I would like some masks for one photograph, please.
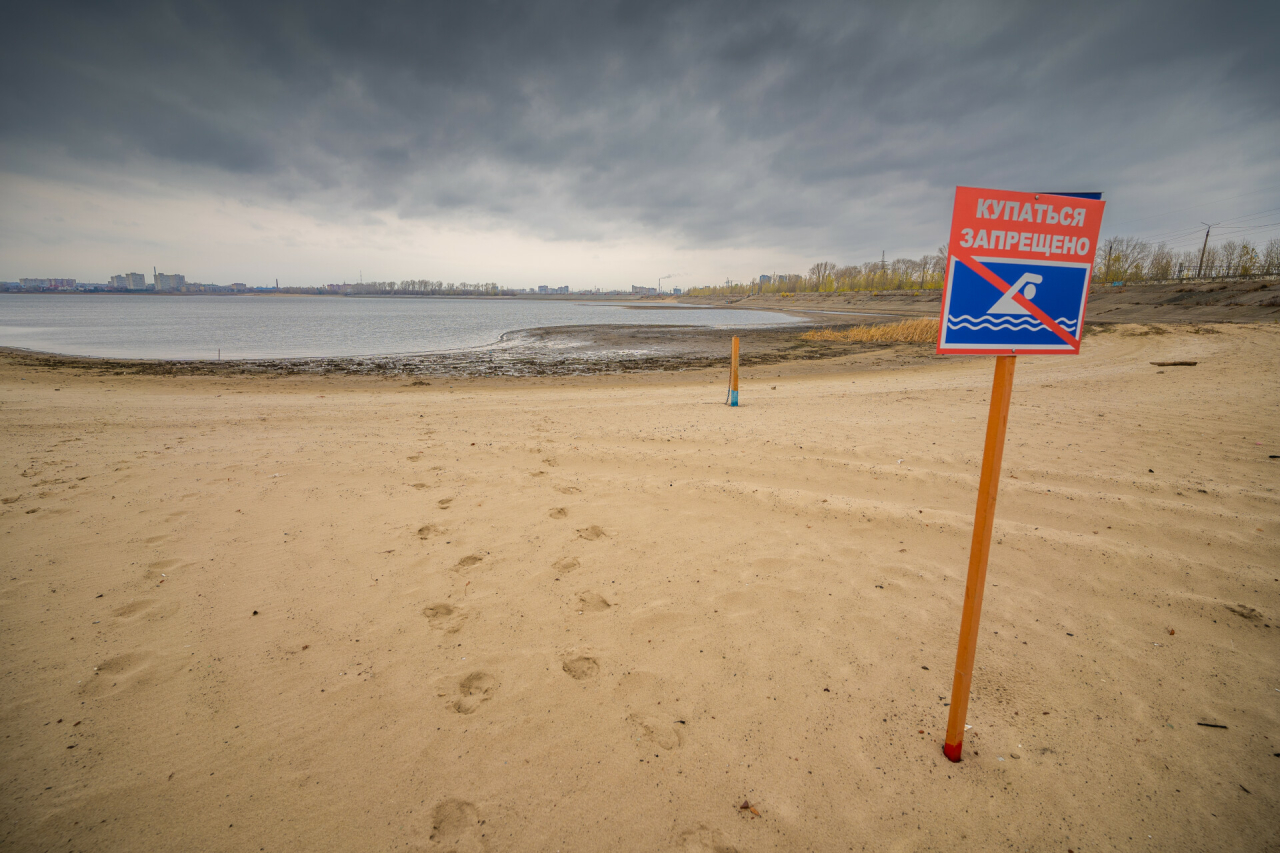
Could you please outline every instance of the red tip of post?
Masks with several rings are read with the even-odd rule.
[[[954,744],[944,744],[943,751],[945,756],[954,763],[961,762],[962,741]]]

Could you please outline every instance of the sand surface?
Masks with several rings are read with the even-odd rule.
[[[1082,356],[1019,358],[964,760],[952,765],[941,754],[991,375],[991,359],[926,360],[889,369],[876,354],[745,369],[740,409],[725,408],[723,371],[546,380],[409,381],[352,377],[121,377],[0,361],[0,561],[0,729],[0,845],[6,850],[792,851],[797,850],[1265,850],[1280,844],[1280,459],[1280,326],[1223,326],[1201,331],[1122,327],[1087,339]]]

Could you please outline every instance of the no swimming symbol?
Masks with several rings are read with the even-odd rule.
[[[1078,346],[1079,320],[1086,288],[1088,266],[1058,262],[1031,262],[984,258],[955,258],[940,345],[943,351],[989,352],[993,350],[1044,351],[1074,351]]]

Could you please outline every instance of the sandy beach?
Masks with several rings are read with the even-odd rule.
[[[850,851],[1280,850],[1280,325],[1117,325],[1088,336],[1081,356],[1019,358],[963,763],[941,755],[991,378],[991,359],[930,357],[930,348],[901,347],[743,368],[742,407],[726,408],[724,370],[516,379],[287,375],[141,376],[0,357],[3,676],[0,680],[0,844],[7,850]]]

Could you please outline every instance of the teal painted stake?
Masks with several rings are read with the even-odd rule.
[[[736,390],[730,392],[730,406],[734,407],[738,407],[738,393]]]

